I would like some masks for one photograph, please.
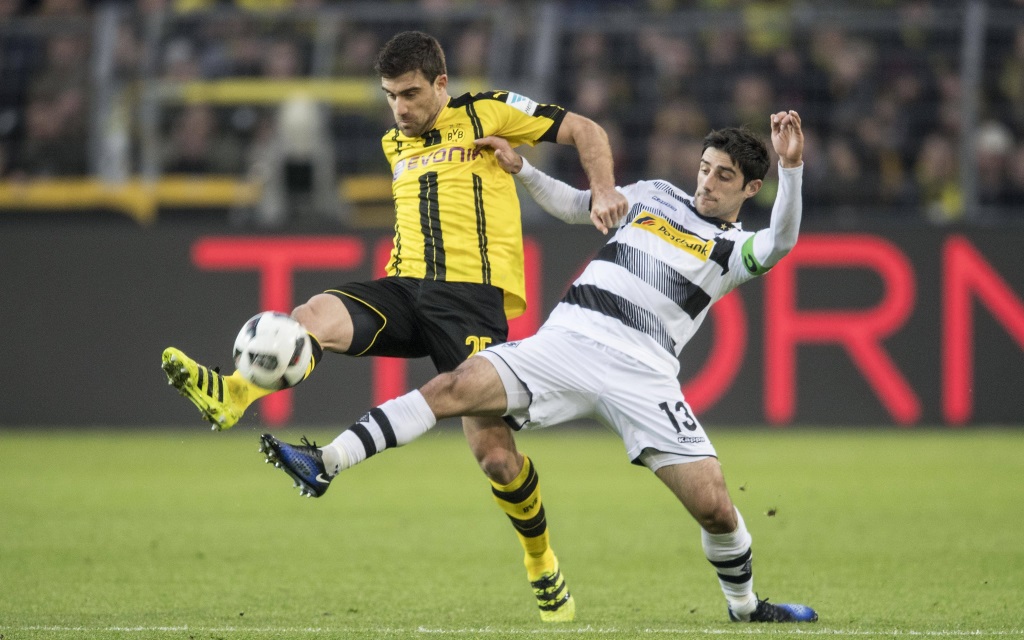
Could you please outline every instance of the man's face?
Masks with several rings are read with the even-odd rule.
[[[751,180],[743,187],[744,178],[740,169],[724,151],[710,147],[705,150],[700,162],[694,205],[701,215],[731,222],[736,222],[740,208],[745,201],[759,191],[762,180]]]
[[[408,137],[419,137],[432,127],[439,112],[447,101],[447,75],[440,75],[431,84],[420,70],[408,72],[395,78],[382,78],[381,84],[393,113],[396,124],[402,133]]]

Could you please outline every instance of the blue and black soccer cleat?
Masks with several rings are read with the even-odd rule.
[[[730,621],[739,622],[815,622],[819,619],[817,613],[810,607],[798,604],[773,604],[768,602],[767,598],[763,600],[758,598],[756,610],[746,619],[741,618],[729,610]]]
[[[300,495],[308,497],[320,497],[326,492],[333,477],[327,474],[322,458],[322,454],[314,442],[310,442],[303,436],[301,445],[292,445],[281,441],[270,434],[262,434],[259,452],[266,454],[266,461],[283,470],[295,481],[295,486],[300,488]]]

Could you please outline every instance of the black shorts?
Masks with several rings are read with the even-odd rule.
[[[504,309],[504,295],[501,289],[485,284],[438,281],[401,277],[387,277],[373,281],[348,283],[326,292],[338,295],[350,313],[353,324],[353,341],[346,355],[359,356],[382,356],[408,358],[430,357],[439,372],[451,371],[477,351],[490,345],[506,342],[508,333],[508,325]]]

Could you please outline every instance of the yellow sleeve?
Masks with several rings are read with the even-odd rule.
[[[534,145],[540,142],[555,142],[558,130],[566,112],[564,108],[556,105],[540,104],[515,93],[500,91],[487,94],[487,98],[476,101],[474,105],[478,112],[484,127],[484,135],[496,135],[505,138],[514,146],[522,144]]]

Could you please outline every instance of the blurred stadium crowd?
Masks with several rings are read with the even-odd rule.
[[[294,81],[352,81],[323,93],[313,112],[297,107],[301,123],[324,116],[307,145],[326,143],[330,176],[388,175],[378,140],[392,122],[371,70],[377,49],[394,32],[415,27],[435,34],[446,48],[453,91],[505,88],[565,106],[599,121],[611,133],[620,183],[660,176],[692,189],[701,138],[711,128],[744,123],[766,135],[768,113],[785,107],[801,111],[808,134],[805,203],[836,220],[926,220],[937,223],[984,218],[968,207],[1019,218],[1024,198],[1024,0],[977,0],[963,4],[934,0],[689,0],[525,2],[515,1],[327,2],[323,0],[157,0],[89,2],[85,0],[0,0],[0,181],[16,181],[73,176],[184,175],[253,176],[288,126],[277,88]],[[572,151],[554,150],[540,156],[555,174],[585,184]],[[984,10],[978,33],[970,31],[970,5]],[[977,69],[970,66],[972,51],[981,52]],[[765,188],[763,202],[770,203],[775,193]],[[228,92],[224,80],[243,81]],[[313,179],[296,173],[291,182]]]

